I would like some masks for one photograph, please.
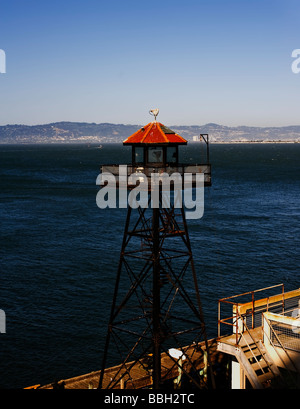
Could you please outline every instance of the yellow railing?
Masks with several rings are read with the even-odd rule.
[[[262,312],[269,311],[270,305],[278,307],[282,305],[282,309],[284,310],[284,285],[281,284],[276,285],[257,290],[247,292],[229,297],[223,298],[218,301],[218,337],[221,337],[221,325],[226,325],[232,327],[232,332],[236,334],[236,345],[238,342],[239,334],[244,331],[244,323],[251,319],[251,325],[247,325],[252,329],[262,324],[257,325],[256,318],[256,314],[260,314],[260,321]],[[281,294],[261,299],[256,299],[255,297],[257,293],[270,290],[281,286]],[[232,314],[222,319],[222,313],[221,306],[224,306],[225,304],[231,306]],[[250,297],[250,301],[238,302],[242,297],[246,299]]]

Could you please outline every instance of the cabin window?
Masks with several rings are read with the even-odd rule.
[[[135,147],[135,154],[134,159],[135,163],[139,164],[144,163],[144,148],[142,147]]]
[[[167,147],[167,163],[176,163],[177,161],[177,147]]]
[[[148,150],[148,162],[151,163],[163,163],[163,148],[161,147],[149,147]]]

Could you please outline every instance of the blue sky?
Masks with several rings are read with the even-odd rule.
[[[210,122],[231,126],[273,126],[300,125],[300,74],[294,74],[291,69],[293,49],[300,48],[300,5],[298,0],[187,0],[183,1],[171,0],[150,1],[138,0],[67,0],[63,1],[25,0],[0,1],[0,48],[6,52],[6,74],[0,74],[0,124],[39,124],[59,121],[100,122],[143,124],[150,121],[149,109],[158,107],[160,111],[159,120],[167,125],[200,125]]]

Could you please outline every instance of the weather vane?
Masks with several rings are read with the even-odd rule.
[[[148,112],[155,117],[155,121],[156,121],[156,117],[157,117],[159,113],[159,109],[153,109]]]

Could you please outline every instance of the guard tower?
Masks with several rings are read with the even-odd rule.
[[[200,364],[204,358],[209,360],[209,352],[197,278],[188,231],[184,206],[177,207],[174,200],[164,207],[164,192],[159,184],[158,190],[159,206],[151,206],[151,186],[150,178],[158,174],[181,175],[184,182],[185,173],[204,174],[204,186],[211,186],[211,168],[207,160],[202,164],[179,164],[179,146],[188,144],[185,139],[156,120],[159,110],[151,110],[154,121],[143,127],[126,139],[122,144],[132,146],[132,163],[127,166],[127,176],[133,174],[137,176],[134,180],[147,181],[147,203],[134,209],[128,206],[122,245],[111,308],[99,384],[99,388],[105,389],[116,388],[127,388],[134,389],[148,386],[158,390],[166,383],[175,378],[177,387],[183,382],[202,388],[208,387],[205,369],[201,371]],[[119,165],[104,165],[101,172],[109,172],[121,179]],[[137,186],[128,180],[126,187],[130,192]],[[118,365],[106,375],[104,370],[111,365]],[[208,138],[204,139],[208,146]]]

